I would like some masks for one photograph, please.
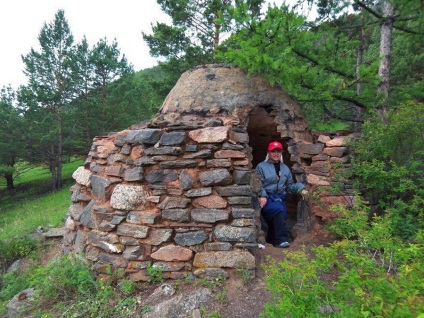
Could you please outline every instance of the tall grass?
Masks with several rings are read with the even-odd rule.
[[[55,227],[63,224],[65,216],[70,204],[70,187],[73,183],[71,176],[78,166],[82,164],[82,160],[74,160],[64,165],[63,170],[64,187],[61,191],[48,192],[50,179],[48,169],[43,167],[38,167],[30,170],[21,175],[17,184],[16,189],[10,191],[0,190],[0,240],[10,238],[19,235],[26,235],[34,232],[38,226],[45,226]]]

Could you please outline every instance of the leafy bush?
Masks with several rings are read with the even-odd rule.
[[[339,222],[332,224],[333,230],[342,234],[345,228],[350,229],[346,237],[355,237],[355,240],[344,239],[327,247],[322,246],[311,249],[316,254],[311,259],[305,251],[286,253],[284,261],[277,264],[273,260],[265,267],[267,288],[274,294],[275,301],[266,305],[262,317],[320,317],[324,315],[336,317],[415,317],[424,312],[424,287],[421,282],[424,275],[424,232],[419,230],[412,243],[406,244],[393,235],[394,228],[389,215],[375,218],[368,223],[367,212],[361,205],[354,213],[339,207],[337,213],[344,213],[348,217],[339,219]]]
[[[37,245],[36,241],[33,240],[26,237],[17,237],[9,240],[4,240],[0,241],[0,265],[1,271],[5,269],[12,263],[16,260],[27,256],[31,254],[36,249]]]
[[[94,272],[92,272],[84,261],[73,254],[68,254],[70,255],[55,259],[45,266],[42,266],[35,269],[31,275],[30,280],[31,287],[35,288],[42,293],[42,297],[47,299],[54,300],[58,299],[65,300],[74,297],[75,294],[88,294],[94,291],[96,287],[96,278]]]
[[[353,171],[361,191],[372,204],[376,204],[389,215],[395,229],[394,234],[404,239],[412,239],[418,231],[424,228],[424,139],[423,135],[424,127],[424,104],[411,102],[389,112],[386,123],[377,119],[366,123],[363,127],[363,136],[354,143],[353,148],[354,155],[352,162]]]

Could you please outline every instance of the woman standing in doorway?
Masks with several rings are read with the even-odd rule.
[[[283,147],[281,143],[277,141],[273,141],[268,146],[267,158],[257,166],[256,171],[259,175],[261,179],[262,185],[259,201],[262,215],[268,227],[266,242],[280,248],[286,248],[290,246],[289,242],[288,233],[286,228],[287,212],[287,208],[285,200],[287,193],[300,193],[304,195],[308,193],[303,184],[294,182],[291,172],[288,167],[282,161],[282,157]]]

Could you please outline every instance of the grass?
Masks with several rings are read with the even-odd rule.
[[[82,160],[75,160],[64,164],[63,171],[64,186],[62,190],[53,192],[49,192],[50,175],[48,169],[44,167],[38,167],[27,171],[20,176],[16,183],[16,189],[7,191],[4,189],[0,190],[0,240],[11,238],[18,235],[24,235],[33,233],[38,226],[44,226],[52,227],[61,226],[64,221],[64,217],[70,205],[70,187],[74,182],[71,176],[78,166],[82,165]]]

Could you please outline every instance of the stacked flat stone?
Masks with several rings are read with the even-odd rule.
[[[72,188],[71,205],[66,223],[65,247],[66,251],[84,252],[87,259],[94,262],[99,273],[106,273],[108,267],[123,269],[133,281],[148,280],[147,267],[152,266],[161,268],[165,277],[180,278],[189,273],[199,276],[217,276],[228,277],[228,271],[236,268],[255,269],[254,251],[257,247],[257,211],[252,207],[255,194],[251,185],[252,173],[248,158],[248,135],[242,128],[231,126],[225,118],[215,118],[190,115],[182,117],[178,124],[168,125],[150,122],[143,128],[125,131],[106,137],[99,137],[95,139],[84,166],[77,169],[73,175],[76,183]]]
[[[317,199],[310,198],[309,201],[313,215],[325,221],[338,216],[333,212],[331,208],[332,205],[343,205],[348,206],[356,204],[358,198],[354,193],[354,188],[353,183],[350,177],[350,156],[349,145],[358,134],[342,132],[347,135],[329,134],[317,134],[314,139],[314,143],[300,143],[294,146],[289,150],[291,154],[291,161],[295,162],[293,170],[300,170],[305,172],[307,182],[310,186],[309,190]]]

